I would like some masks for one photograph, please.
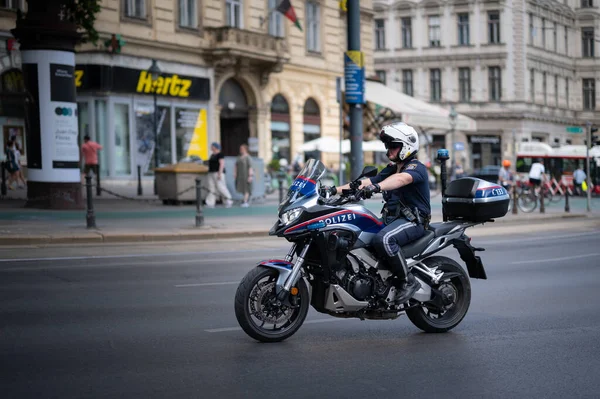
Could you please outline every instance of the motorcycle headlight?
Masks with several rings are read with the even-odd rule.
[[[296,208],[283,213],[280,217],[280,221],[281,221],[283,225],[287,225],[291,223],[297,219],[300,215],[302,212],[302,208]]]

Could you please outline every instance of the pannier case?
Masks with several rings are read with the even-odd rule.
[[[477,222],[481,222],[505,216],[508,210],[510,199],[508,192],[502,186],[477,178],[468,177],[452,181],[448,186],[442,200],[443,210],[449,220],[463,220]]]

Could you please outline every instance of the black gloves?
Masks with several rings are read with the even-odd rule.
[[[326,197],[328,193],[331,196],[337,195],[337,188],[334,186],[322,186],[320,189],[320,193],[319,191],[320,196],[325,197]]]
[[[362,190],[363,194],[363,197],[367,199],[372,197],[373,194],[381,192],[381,188],[380,188],[379,184],[375,183],[377,184],[372,184],[366,187]]]

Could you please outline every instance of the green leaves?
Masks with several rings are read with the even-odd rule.
[[[78,28],[84,31],[82,43],[89,42],[96,44],[99,38],[99,34],[94,27],[96,16],[101,10],[100,4],[100,0],[64,0],[64,5],[68,20],[76,24]]]

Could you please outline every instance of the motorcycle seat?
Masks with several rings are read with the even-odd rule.
[[[460,224],[462,223],[460,222],[455,222],[449,221],[451,222],[447,222],[431,223],[429,226],[429,230],[431,230],[435,235],[435,237],[439,237],[446,234],[452,230],[455,227]]]
[[[423,251],[434,237],[435,236],[434,231],[426,230],[424,236],[402,247],[402,251],[406,259],[411,258],[417,255]]]

